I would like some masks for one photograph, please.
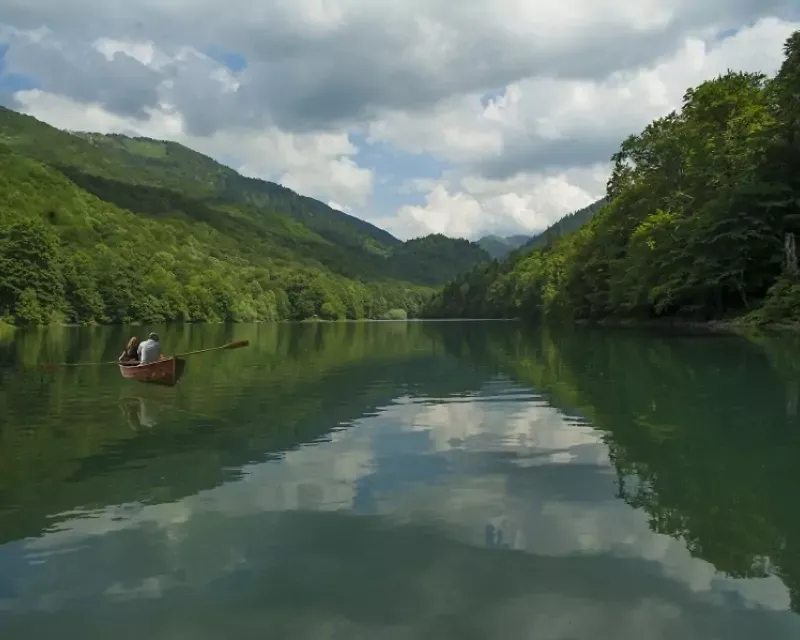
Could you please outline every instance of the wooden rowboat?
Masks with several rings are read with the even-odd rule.
[[[168,386],[174,386],[183,374],[185,369],[186,362],[183,358],[177,357],[173,357],[142,365],[119,365],[120,371],[123,378],[134,379],[143,382]]]
[[[60,363],[41,365],[44,370],[52,370],[57,367],[66,366],[79,366],[118,365],[123,378],[167,386],[174,386],[184,373],[186,364],[185,357],[191,355],[224,350],[238,349],[249,345],[249,340],[240,340],[220,346],[196,350],[180,354],[144,365],[122,364],[117,361],[79,363]]]

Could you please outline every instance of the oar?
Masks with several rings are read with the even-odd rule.
[[[62,363],[53,363],[43,364],[39,366],[40,369],[47,370],[53,370],[59,367],[93,366],[106,365],[116,364],[116,365],[120,364],[118,360],[113,361],[99,362],[86,362],[70,363],[66,362]]]
[[[190,355],[219,350],[230,350],[245,347],[249,345],[249,340],[240,340],[216,347],[198,350],[175,355],[176,358],[182,358]]]
[[[249,340],[240,340],[216,347],[204,349],[188,352],[174,356],[182,358],[190,355],[219,350],[227,350],[245,347],[249,345]],[[68,366],[98,366],[103,365],[120,364],[118,360],[114,361],[96,362],[70,363],[56,363],[40,365],[40,369],[52,370],[57,367]]]

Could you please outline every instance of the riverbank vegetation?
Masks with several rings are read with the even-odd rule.
[[[10,110],[0,108],[0,320],[12,324],[255,321],[416,317],[434,288],[489,256],[475,244],[438,235],[403,242],[375,226],[275,184],[247,178],[205,156],[174,143],[121,136],[67,133]]]
[[[666,318],[708,321],[734,318],[755,324],[800,322],[800,295],[795,240],[800,225],[800,49],[799,31],[785,42],[785,59],[776,77],[732,71],[685,92],[682,108],[650,124],[640,134],[627,137],[614,157],[604,206],[583,226],[536,250],[476,267],[452,281],[426,306],[425,315],[433,317],[553,317],[572,320],[645,319]]]

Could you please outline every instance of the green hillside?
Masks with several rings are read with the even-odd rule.
[[[587,223],[529,253],[522,252],[501,263],[477,268],[449,283],[425,310],[430,316],[550,317],[563,320],[648,321],[655,319],[765,323],[800,323],[800,270],[797,257],[797,235],[800,231],[800,145],[800,30],[785,42],[785,59],[777,76],[730,71],[685,92],[682,108],[649,124],[640,134],[628,136],[612,159],[613,167],[604,204]]]
[[[441,274],[450,274],[447,279],[451,279],[463,271],[463,265],[472,266],[490,260],[490,256],[475,243],[462,239],[453,239],[440,234],[434,234],[410,240],[393,248],[389,256],[389,264],[395,277],[403,277],[411,281],[432,285],[441,284]]]
[[[361,249],[373,254],[386,255],[389,248],[401,243],[389,233],[355,217],[334,209],[316,200],[300,195],[281,185],[243,176],[210,158],[176,143],[115,135],[80,133],[75,136],[90,143],[103,158],[102,164],[84,165],[83,158],[63,157],[50,147],[46,148],[43,155],[38,155],[39,159],[69,168],[75,167],[78,173],[120,179],[136,184],[162,188],[205,200],[211,204],[242,206],[267,215],[277,211],[296,220],[337,246]]]
[[[213,204],[247,205],[255,210],[271,213],[277,211],[303,223],[321,236],[343,246],[368,246],[380,253],[400,242],[389,233],[361,220],[276,184],[246,177],[204,155],[173,142],[90,133],[68,133],[45,124],[32,117],[0,107],[0,140],[19,152],[64,170],[70,170],[72,177],[93,176],[140,186],[144,185],[184,195]]]
[[[427,294],[423,288],[391,282],[362,283],[349,280],[319,266],[294,261],[291,252],[266,238],[243,239],[181,214],[156,218],[138,215],[99,198],[80,188],[57,170],[15,153],[0,145],[0,315],[18,322],[33,323],[52,321],[87,322],[259,320],[380,317],[396,307],[414,315]],[[299,245],[311,246],[325,242],[303,226],[283,230],[290,239],[294,230]],[[232,215],[228,222],[233,225],[237,219]]]
[[[8,321],[35,322],[66,320],[73,322],[256,320],[383,317],[417,313],[430,285],[441,284],[488,256],[479,247],[444,238],[404,243],[371,224],[269,182],[247,178],[205,156],[175,143],[115,135],[65,132],[11,110],[0,108],[0,261],[8,268],[0,270],[0,316]]]

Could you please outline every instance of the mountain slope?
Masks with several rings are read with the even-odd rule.
[[[389,257],[390,268],[399,278],[401,274],[410,281],[433,285],[439,284],[442,275],[449,274],[447,281],[477,264],[490,260],[490,255],[475,243],[462,239],[453,239],[440,234],[434,234],[410,240],[393,248]]]
[[[559,238],[575,231],[591,219],[597,211],[599,211],[606,202],[606,198],[602,198],[584,208],[571,213],[565,216],[549,227],[543,232],[525,242],[521,247],[521,252],[529,252],[549,245]]]
[[[207,198],[216,204],[243,205],[262,212],[278,211],[300,222],[323,237],[337,245],[362,249],[383,255],[387,249],[402,242],[383,229],[277,184],[243,176],[210,158],[176,143],[116,135],[82,133],[77,135],[90,143],[105,155],[116,158],[122,168],[137,164],[136,155],[145,157],[144,171],[134,177],[137,183],[163,187],[182,193],[207,187]]]
[[[428,294],[426,289],[398,283],[360,283],[335,274],[318,264],[302,264],[289,251],[265,238],[228,234],[188,216],[174,215],[158,218],[134,214],[83,190],[56,169],[20,155],[0,144],[0,320],[37,324],[50,321],[97,322],[234,321],[382,317],[389,312],[415,315]],[[285,232],[312,246],[326,241],[289,218]]]
[[[531,236],[521,235],[502,237],[495,235],[489,235],[481,238],[476,243],[494,259],[502,259],[512,251],[518,248],[531,240]]]
[[[0,139],[14,150],[60,168],[70,168],[75,172],[133,184],[161,188],[218,204],[247,205],[261,211],[279,211],[304,223],[323,237],[348,247],[374,243],[386,249],[401,242],[390,234],[364,221],[300,195],[280,185],[246,177],[204,155],[173,142],[90,133],[69,133],[50,126],[32,117],[0,107]]]
[[[499,318],[512,317],[516,312],[515,282],[509,278],[519,264],[538,250],[546,249],[551,243],[576,231],[588,222],[605,204],[605,197],[592,204],[565,216],[549,227],[540,235],[530,238],[519,247],[509,252],[501,259],[495,259],[488,263],[479,263],[452,280],[437,294],[429,300],[423,312],[426,317],[473,318]]]
[[[252,247],[267,243],[271,256],[329,269],[345,277],[368,281],[402,280],[425,284],[442,284],[487,256],[477,250],[470,253],[459,250],[460,241],[447,239],[425,244],[424,249],[403,250],[403,242],[378,227],[276,184],[243,176],[210,158],[176,143],[116,135],[65,132],[25,115],[0,107],[0,142],[16,152],[52,166],[84,190],[103,200],[146,217],[200,223]],[[452,262],[441,261],[440,251],[459,255],[459,260]]]

